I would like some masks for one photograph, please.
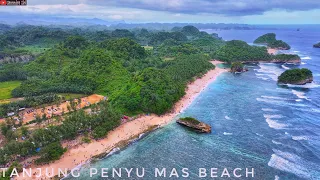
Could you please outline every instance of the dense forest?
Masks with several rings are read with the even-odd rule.
[[[216,51],[215,51],[211,54],[212,58],[227,62],[229,63],[237,61],[244,62],[250,62],[271,61],[279,61],[283,62],[295,60],[300,60],[300,57],[297,55],[287,54],[283,54],[273,55],[269,54],[266,47],[260,46],[251,46],[246,43],[246,42],[238,40],[231,40],[233,41],[229,41],[223,46]]]
[[[257,38],[254,42],[254,43],[259,44],[266,44],[268,47],[277,49],[288,50],[291,48],[290,45],[289,45],[285,42],[281,40],[277,40],[276,38],[276,34],[274,33],[268,33],[266,34],[261,36]]]

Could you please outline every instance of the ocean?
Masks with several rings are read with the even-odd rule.
[[[254,177],[249,179],[269,180],[278,179],[282,180],[309,179],[320,179],[320,50],[312,47],[320,38],[319,31],[306,27],[298,31],[294,28],[285,28],[281,30],[244,30],[208,31],[217,33],[225,40],[239,39],[251,43],[259,36],[269,32],[275,32],[278,38],[290,44],[292,48],[289,52],[299,54],[302,59],[302,65],[261,63],[257,65],[253,64],[247,65],[249,72],[236,75],[229,73],[225,73],[220,76],[201,93],[195,100],[179,117],[192,116],[212,126],[212,134],[198,134],[182,127],[174,122],[150,134],[121,151],[116,152],[102,160],[81,167],[81,175],[78,179],[88,179],[90,168],[119,168],[145,168],[145,174],[143,179],[155,179],[154,168],[167,168],[166,179],[171,175],[173,167],[179,172],[170,179],[183,179],[181,169],[188,168],[189,175],[188,179],[199,179],[198,168],[206,168],[208,175],[205,179],[210,179],[210,168],[217,168],[218,177],[226,167],[231,174],[235,168],[241,168],[242,177],[238,179],[245,179],[245,169],[254,169]],[[303,86],[280,86],[276,84],[277,76],[287,69],[298,68],[306,67],[313,71],[314,77],[314,83]],[[130,178],[123,174],[122,179],[139,179],[133,174]],[[99,173],[90,179],[102,179]],[[230,179],[236,179],[232,175]],[[113,175],[109,171],[109,176]],[[116,175],[115,179],[119,179]]]

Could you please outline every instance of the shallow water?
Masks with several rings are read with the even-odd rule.
[[[320,34],[311,30],[307,32],[290,30],[276,31],[278,38],[288,42],[292,47],[291,51],[299,54],[303,60],[301,67],[306,67],[312,70],[315,76],[315,82],[306,86],[280,86],[276,85],[277,76],[287,69],[299,67],[297,65],[287,64],[272,64],[268,63],[248,66],[249,72],[237,76],[230,73],[225,73],[218,77],[216,81],[209,85],[180,116],[192,116],[211,125],[213,132],[209,134],[198,134],[173,123],[151,134],[122,151],[118,152],[107,158],[82,168],[80,179],[88,179],[89,168],[145,168],[145,174],[144,179],[154,179],[154,168],[167,168],[168,177],[172,168],[177,168],[180,177],[171,179],[182,179],[180,168],[188,168],[190,174],[189,179],[198,179],[198,168],[218,168],[218,175],[224,167],[232,170],[236,168],[255,168],[255,179],[320,179],[320,88],[318,83],[320,76],[320,49],[311,48],[316,39],[320,40]],[[241,39],[251,43],[256,37],[270,31],[253,30],[255,31],[217,31],[226,40],[235,39]],[[123,179],[137,179],[136,175],[129,178],[123,175]],[[102,179],[99,174],[91,179]],[[109,176],[113,175],[110,170]]]

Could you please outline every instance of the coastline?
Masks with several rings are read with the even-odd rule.
[[[186,89],[186,93],[174,106],[171,111],[161,116],[158,116],[154,114],[148,115],[143,115],[132,121],[123,124],[111,131],[104,139],[98,140],[92,140],[92,142],[88,144],[80,144],[82,138],[78,138],[71,142],[64,142],[63,147],[69,146],[67,152],[58,160],[47,165],[39,166],[32,165],[30,168],[34,169],[38,168],[45,169],[47,168],[50,173],[52,168],[54,169],[53,174],[48,174],[54,176],[58,174],[58,168],[71,170],[100,157],[102,157],[111,152],[116,148],[123,147],[129,144],[133,140],[138,138],[142,134],[150,132],[169,123],[179,114],[188,107],[201,92],[221,74],[228,71],[226,69],[222,69],[217,66],[217,64],[223,63],[219,61],[211,61],[212,64],[216,65],[215,69],[209,71],[203,76],[188,84]],[[32,175],[32,177],[18,177],[14,179],[33,179],[35,178],[50,179],[49,177],[45,177],[45,172],[43,172],[41,177],[36,177],[36,173]]]

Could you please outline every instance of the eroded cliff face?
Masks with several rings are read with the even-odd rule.
[[[36,57],[33,55],[28,54],[22,55],[14,55],[0,54],[0,63],[11,63],[24,62],[28,62],[34,59]]]
[[[294,83],[290,83],[292,84],[297,85],[304,85],[308,83],[312,83],[313,81],[313,77],[309,78],[308,78],[304,80]]]

